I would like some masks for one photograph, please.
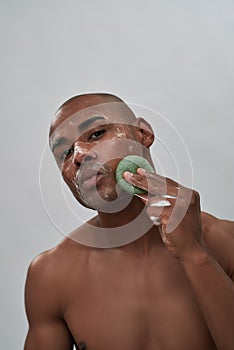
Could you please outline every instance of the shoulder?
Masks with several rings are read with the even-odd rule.
[[[234,256],[233,252],[234,248],[234,222],[229,220],[220,219],[214,216],[204,212],[201,213],[203,234],[207,247],[211,254],[230,276],[233,276],[234,272]]]
[[[25,303],[27,316],[30,322],[37,321],[38,317],[43,319],[49,317],[47,316],[53,314],[53,317],[60,317],[60,299],[55,290],[59,290],[57,281],[54,273],[55,269],[55,257],[57,253],[55,248],[42,253],[33,259],[28,269],[25,288]]]
[[[68,269],[73,262],[74,256],[78,262],[82,255],[83,247],[69,238],[66,238],[53,248],[48,250],[41,253],[33,259],[29,266],[28,271],[28,277],[35,279],[39,278],[41,282],[44,281],[53,281],[53,283],[57,282],[61,279],[63,272],[65,272],[67,267]]]
[[[203,233],[206,238],[211,240],[221,236],[224,238],[228,239],[228,236],[230,239],[234,239],[234,221],[227,220],[225,219],[221,219],[214,216],[205,212],[201,212],[202,225]]]
[[[32,314],[42,315],[46,315],[50,314],[56,316],[62,316],[66,299],[67,289],[74,275],[74,266],[78,266],[79,264],[82,248],[70,239],[66,238],[57,246],[40,254],[33,259],[28,269],[25,288],[25,301],[27,314],[34,315]],[[83,269],[79,268],[78,274]]]
[[[59,257],[60,254],[58,246],[54,248],[41,253],[33,259],[29,266],[27,273],[25,292],[26,300],[32,300],[36,299],[39,303],[40,300],[50,299],[50,295],[54,295],[55,290],[59,287],[59,281],[57,276]]]
[[[53,275],[57,268],[57,266],[60,260],[61,254],[61,243],[58,244],[58,245],[37,255],[32,261],[29,266],[28,273],[31,275],[29,276],[33,275],[43,277],[49,276],[51,277]]]
[[[62,255],[60,245],[54,248],[39,254],[31,263],[28,270],[25,292],[25,305],[26,313],[29,325],[29,328],[25,344],[25,349],[40,349],[44,348],[63,349],[72,349],[73,340],[64,318],[65,303],[63,281],[63,274],[59,277],[61,264],[60,260]]]
[[[40,280],[40,285],[44,284],[48,287],[58,287],[62,284],[64,284],[65,280],[69,278],[74,270],[74,266],[78,269],[81,264],[82,266],[86,260],[87,262],[87,256],[90,252],[90,248],[80,244],[76,241],[70,237],[66,237],[56,246],[48,250],[41,253],[33,259],[29,266],[27,276],[27,280],[34,281],[32,282],[37,284]]]

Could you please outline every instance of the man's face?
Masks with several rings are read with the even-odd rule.
[[[53,126],[53,131],[50,137],[50,144],[57,163],[61,170],[63,178],[71,190],[76,199],[82,204],[90,208],[101,210],[121,196],[121,190],[116,188],[115,172],[119,161],[124,157],[130,154],[143,155],[144,150],[142,144],[140,143],[139,130],[135,125],[135,120],[128,118],[124,104],[117,102],[112,102],[97,105],[74,111],[74,105],[72,110],[65,113],[61,110],[58,114]]]

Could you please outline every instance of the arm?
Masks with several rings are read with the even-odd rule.
[[[221,267],[207,251],[199,247],[188,254],[185,254],[181,262],[192,286],[196,298],[204,316],[209,329],[216,344],[219,350],[228,350],[234,349],[234,287],[233,282]]]
[[[234,261],[233,257],[234,243],[233,239],[234,231],[234,223],[232,226],[233,232],[223,230],[222,225],[216,225],[215,232],[211,229],[208,240],[204,236],[205,245],[199,223],[197,227],[194,221],[192,227],[185,225],[182,231],[178,228],[170,234],[165,233],[170,247],[170,243],[177,253],[177,257],[181,263],[192,286],[196,298],[211,334],[219,350],[230,350],[234,349],[234,284],[231,278],[234,270]],[[194,218],[198,214],[198,224],[200,220],[199,194],[193,192],[191,204],[188,210],[188,214]],[[195,239],[192,244],[185,245],[185,235]],[[210,247],[209,242],[215,237],[217,242]],[[212,253],[215,247],[215,257]],[[220,263],[215,259],[216,255]],[[226,267],[226,273],[223,268]]]
[[[35,260],[29,268],[27,277],[25,293],[25,297],[26,311],[29,324],[29,328],[25,344],[24,350],[69,350],[73,349],[73,339],[64,321],[61,316],[61,310],[58,298],[58,292],[56,284],[49,274],[45,265],[44,257],[42,256]]]
[[[234,222],[218,219],[202,212],[204,238],[209,252],[199,247],[190,254],[185,254],[181,262],[189,279],[213,337],[219,349],[234,349],[234,284],[232,279],[234,278]]]
[[[159,228],[163,241],[168,249],[180,262],[184,269],[193,289],[196,298],[216,345],[219,350],[234,350],[234,284],[230,277],[233,276],[234,266],[234,239],[234,223],[215,225],[216,229],[216,235],[209,234],[206,241],[203,236],[199,194],[195,191],[186,188],[182,186],[170,179],[164,178],[156,174],[150,174],[142,170],[138,171],[138,175],[126,176],[125,179],[134,185],[148,191],[149,195],[149,200],[146,195],[144,201],[148,203],[147,213],[152,220],[157,219],[155,224],[160,225]],[[167,194],[168,207],[158,206],[154,203],[160,204]],[[210,252],[215,252],[220,264],[215,259]],[[226,273],[220,265],[227,266]],[[215,244],[212,240],[216,240]]]

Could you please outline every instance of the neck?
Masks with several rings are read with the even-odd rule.
[[[126,225],[131,222],[135,219],[141,214],[144,219],[148,218],[145,212],[145,205],[139,198],[135,197],[133,197],[130,203],[126,205],[126,207],[118,211],[114,212],[108,212],[98,211],[99,225],[104,228],[110,228],[119,227],[125,225]]]
[[[148,216],[146,212],[147,207],[146,206],[141,199],[137,197],[133,197],[130,203],[122,210],[116,213],[112,213],[98,212],[98,216],[96,218],[95,226],[96,226],[108,229],[109,228],[115,228],[120,230],[120,233],[124,233],[127,237],[129,236],[133,238],[131,242],[127,244],[122,245],[117,249],[121,249],[123,251],[132,251],[133,254],[138,253],[146,257],[155,245],[162,246],[162,243],[158,227],[153,225]],[[136,234],[134,238],[135,232]]]

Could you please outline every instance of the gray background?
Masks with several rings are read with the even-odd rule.
[[[203,209],[219,217],[233,219],[233,169],[234,53],[233,45],[234,29],[234,4],[232,0],[162,1],[65,1],[44,1],[9,0],[1,2],[0,10],[1,60],[1,207],[1,328],[0,347],[5,350],[22,348],[27,327],[23,304],[23,293],[26,270],[31,260],[40,252],[53,246],[61,240],[63,234],[50,222],[42,203],[39,186],[39,166],[42,152],[47,140],[48,127],[53,114],[59,105],[68,98],[79,93],[98,91],[110,92],[118,95],[126,101],[149,107],[162,113],[180,132],[189,150],[194,170],[194,187],[201,193]]]

